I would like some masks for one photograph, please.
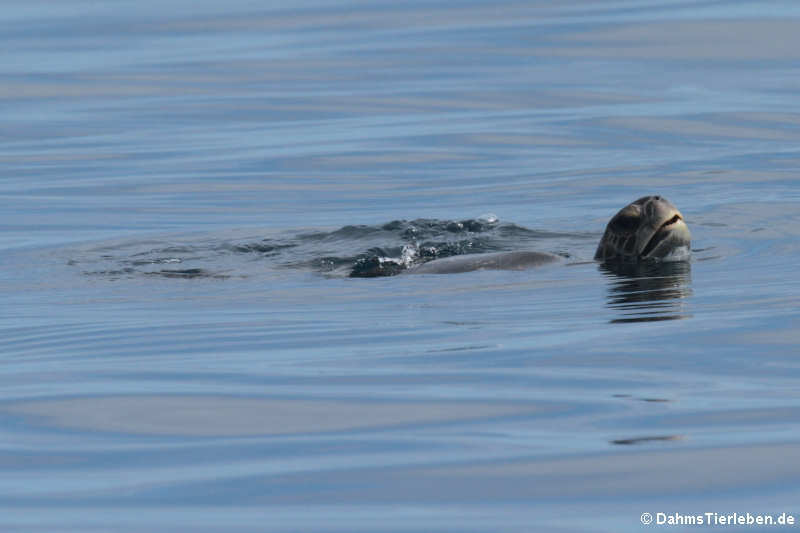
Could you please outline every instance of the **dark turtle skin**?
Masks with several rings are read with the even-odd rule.
[[[608,224],[594,256],[595,260],[606,262],[620,261],[634,262],[680,258],[688,257],[691,235],[682,215],[672,203],[660,196],[646,196],[638,199],[622,209],[612,217]]]
[[[430,261],[408,271],[409,273],[422,274],[434,274],[459,273],[480,270],[522,270],[560,261],[561,257],[553,254],[531,251],[512,251],[508,252],[485,253],[454,256]]]

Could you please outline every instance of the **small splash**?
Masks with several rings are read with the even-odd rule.
[[[397,245],[377,247],[357,255],[353,260],[353,265],[348,277],[373,277],[390,276],[432,260],[458,255],[509,250],[519,246],[522,236],[530,236],[531,231],[512,224],[500,224],[497,215],[485,214],[475,219],[456,220],[418,219],[409,221],[395,220],[377,227],[361,226],[347,226],[329,234],[316,234],[315,238],[323,240],[335,235],[341,238],[345,232],[352,238],[356,232],[359,238],[380,236],[383,242]]]
[[[415,244],[408,244],[403,246],[401,253],[400,262],[407,268],[414,264],[419,256],[419,250]]]
[[[349,276],[352,277],[383,277],[396,275],[406,269],[402,264],[390,258],[378,257],[365,257],[357,259]]]

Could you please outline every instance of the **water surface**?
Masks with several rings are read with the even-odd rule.
[[[639,531],[641,513],[793,513],[797,512],[800,437],[798,263],[800,256],[800,133],[798,7],[792,2],[410,3],[322,1],[266,6],[244,1],[100,4],[7,1],[0,23],[4,44],[0,161],[0,421],[0,525],[4,531],[416,531]],[[693,260],[666,268],[611,270],[591,260],[605,223],[620,207],[644,194],[663,194],[681,209],[693,234]],[[560,254],[564,262],[534,270],[360,279],[346,276],[355,261],[372,250],[400,258],[406,245],[443,254],[530,248]]]

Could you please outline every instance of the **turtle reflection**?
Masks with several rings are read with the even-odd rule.
[[[610,321],[614,323],[643,322],[682,319],[691,317],[687,310],[685,299],[691,295],[691,265],[687,260],[676,262],[646,263],[604,263],[599,266],[600,270],[608,279],[608,307],[618,311],[623,316]]]

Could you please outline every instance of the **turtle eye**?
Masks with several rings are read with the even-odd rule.
[[[628,215],[620,215],[611,220],[611,225],[615,230],[623,232],[633,232],[638,228],[639,224],[639,218],[634,216]]]

